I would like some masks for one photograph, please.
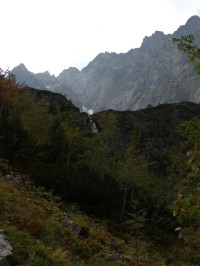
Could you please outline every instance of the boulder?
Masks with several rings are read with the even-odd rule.
[[[81,228],[78,224],[73,221],[66,219],[64,220],[63,220],[61,224],[63,224],[61,225],[69,228],[74,231],[78,236],[79,232],[80,234]]]
[[[12,258],[13,254],[12,251],[12,247],[9,242],[2,230],[0,230],[0,266],[11,266],[12,264]]]

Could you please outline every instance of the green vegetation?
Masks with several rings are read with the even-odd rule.
[[[110,110],[101,112],[92,116],[92,120],[97,124],[98,132],[93,132],[91,122],[86,114],[81,114],[73,104],[61,95],[45,91],[38,91],[16,84],[15,79],[6,72],[0,72],[0,195],[0,226],[6,233],[14,249],[14,261],[16,265],[138,265],[198,265],[200,240],[199,231],[200,192],[199,187],[199,159],[200,105],[192,103],[164,104],[157,107],[134,112],[129,111],[117,112]],[[76,224],[78,232],[69,225],[69,221]]]
[[[195,40],[194,36],[191,34],[183,36],[182,36],[179,38],[173,38],[173,42],[178,43],[178,45],[177,45],[179,50],[184,52],[188,55],[187,56],[189,62],[194,62],[194,68],[198,75],[199,73],[200,75],[200,48],[198,45],[194,44],[194,40]]]
[[[152,265],[161,265],[162,259],[159,253],[149,246],[154,244],[153,243],[138,239],[137,248],[134,242],[125,243],[124,239],[109,232],[106,220],[100,222],[87,216],[76,207],[71,204],[62,203],[50,192],[45,191],[41,188],[35,187],[27,176],[21,174],[11,175],[4,175],[3,172],[8,169],[6,163],[1,165],[0,188],[0,203],[1,207],[0,218],[0,225],[4,230],[10,241],[13,247],[14,261],[15,265],[37,266],[42,265],[73,265],[124,265],[124,263],[135,263],[136,259],[141,262],[145,260],[149,263],[155,263]],[[81,230],[79,234],[65,225],[67,220],[72,220],[80,226]],[[111,260],[112,256],[120,261]],[[116,250],[121,253],[116,257]]]

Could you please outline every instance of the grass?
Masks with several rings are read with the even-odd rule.
[[[165,265],[162,253],[156,245],[141,234],[141,238],[137,240],[133,237],[127,237],[123,238],[121,234],[109,231],[106,221],[98,221],[88,216],[72,205],[67,205],[59,201],[51,192],[47,192],[43,189],[34,187],[28,178],[21,175],[13,175],[8,180],[0,173],[0,228],[4,230],[13,248],[13,260],[16,265],[25,266],[38,266],[42,265],[47,266],[74,266],[78,265],[99,266],[140,265],[157,266]],[[78,235],[71,229],[63,225],[63,220],[70,219],[81,227],[81,231]],[[119,261],[107,259],[109,254],[118,254],[122,260]],[[175,257],[178,252],[174,252]],[[178,263],[170,265],[180,265]],[[118,230],[121,229],[117,226]]]

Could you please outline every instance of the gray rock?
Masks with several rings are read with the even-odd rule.
[[[125,264],[129,262],[133,261],[131,256],[122,256],[117,253],[109,253],[111,254],[107,254],[106,258],[108,261],[115,262],[113,261],[123,263]]]
[[[12,247],[9,242],[2,230],[0,232],[0,266],[11,266],[12,264],[12,257],[13,255],[12,251]]]
[[[11,175],[4,175],[2,179],[4,180],[2,181],[9,182],[13,181],[13,176]]]
[[[122,261],[122,259],[120,255],[116,253],[110,253],[112,254],[107,254],[106,259],[110,261]]]
[[[79,232],[80,234],[81,228],[78,224],[73,221],[67,219],[61,222],[62,226],[68,227],[69,228],[74,231],[78,236]]]

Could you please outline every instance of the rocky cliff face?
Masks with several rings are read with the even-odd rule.
[[[200,79],[198,75],[194,73],[193,66],[188,64],[185,55],[178,51],[176,45],[172,43],[172,38],[187,34],[193,34],[197,36],[196,41],[200,44],[200,17],[194,16],[187,21],[187,23],[172,34],[166,35],[162,32],[156,31],[151,37],[145,37],[140,48],[130,50],[129,52],[121,54],[111,53],[101,53],[81,71],[75,68],[70,68],[64,71],[56,78],[48,75],[48,79],[43,78],[47,73],[36,74],[30,73],[31,75],[22,75],[22,71],[18,71],[20,66],[14,69],[13,72],[20,81],[24,81],[30,86],[43,88],[47,88],[53,91],[61,92],[73,101],[78,107],[85,106],[96,111],[104,109],[128,110],[126,109],[134,110],[144,108],[149,105],[156,105],[164,102],[199,101],[200,97]],[[32,85],[35,77],[38,83],[34,86]]]

